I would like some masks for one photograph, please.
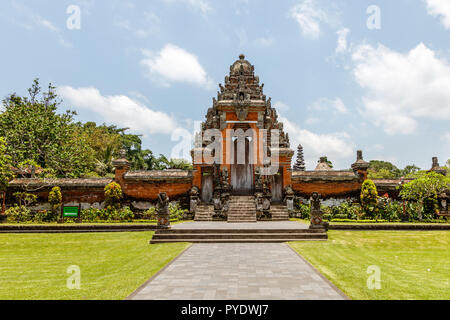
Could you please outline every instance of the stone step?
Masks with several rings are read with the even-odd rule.
[[[251,233],[237,233],[233,234],[227,233],[217,233],[213,234],[207,233],[198,233],[194,234],[190,233],[191,234],[156,234],[153,236],[153,240],[160,240],[165,239],[170,240],[175,239],[179,240],[190,239],[194,240],[205,239],[209,240],[216,239],[216,240],[223,239],[229,240],[234,239],[265,239],[263,240],[274,239],[326,239],[327,235],[324,233],[320,234],[304,233],[290,233],[286,234],[282,233],[261,233],[257,234]]]
[[[150,243],[154,244],[159,243],[183,242],[202,243],[249,243],[301,241],[319,241],[327,240],[328,236],[324,229],[203,229],[171,229],[167,230],[157,230]]]
[[[167,239],[151,240],[149,244],[172,243],[182,242],[197,243],[278,243],[298,241],[327,241],[327,239],[291,239],[285,238],[287,239],[184,239],[182,241],[175,239]]]
[[[324,229],[166,229],[168,230],[160,229],[162,230],[157,230],[156,234],[203,234],[207,233],[214,234],[220,233],[233,234],[239,233],[250,234],[258,234],[262,233],[266,234],[270,233],[277,234],[303,233],[314,234],[324,233]]]

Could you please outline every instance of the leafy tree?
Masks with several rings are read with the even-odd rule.
[[[420,168],[416,166],[413,164],[414,165],[409,165],[405,167],[402,171],[402,176],[405,177],[412,177],[421,170],[420,169]]]
[[[104,124],[100,126],[93,122],[88,122],[84,124],[78,123],[79,129],[90,147],[94,151],[95,166],[93,170],[99,175],[103,176],[113,172],[112,161],[117,155],[122,146],[120,133],[125,129],[118,129],[114,126],[107,126]]]
[[[398,178],[402,176],[402,171],[396,167],[396,166],[389,162],[377,160],[372,160],[368,169],[368,178],[371,179],[393,179]]]
[[[417,201],[418,205],[417,209],[418,215],[420,220],[422,220],[422,215],[424,204],[426,199],[435,199],[440,194],[446,190],[450,189],[450,177],[449,177],[432,171],[426,174],[423,174],[418,178],[408,183],[401,186],[400,195],[404,200],[412,200]]]
[[[0,114],[0,136],[5,137],[7,144],[7,153],[12,157],[13,165],[17,165],[26,161],[33,161],[43,168],[52,169],[57,176],[66,177],[79,177],[89,170],[93,165],[93,153],[80,131],[73,122],[75,112],[67,111],[62,114],[57,114],[57,108],[61,103],[55,91],[55,87],[50,84],[47,91],[43,93],[37,78],[29,90],[29,97],[22,97],[12,94],[3,100],[4,112]]]
[[[8,185],[9,181],[13,179],[14,175],[11,169],[12,164],[12,160],[11,158],[7,153],[7,148],[6,143],[4,138],[0,137],[0,192],[5,191]]]
[[[127,134],[123,132],[120,138],[121,139],[122,147],[126,150],[127,158],[131,163],[131,168],[134,170],[150,170],[154,169],[155,163],[155,159],[153,155],[152,151],[145,149],[144,151],[142,148],[142,141],[139,135]]]

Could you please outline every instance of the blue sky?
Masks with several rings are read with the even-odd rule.
[[[45,1],[5,0],[0,2],[1,69],[0,92],[1,97],[13,92],[24,94],[34,78],[38,76],[43,84],[51,82],[59,87],[59,92],[64,99],[62,110],[69,109],[78,111],[77,120],[113,124],[143,134],[144,145],[157,153],[172,154],[178,142],[171,140],[173,132],[193,131],[195,121],[202,121],[212,98],[240,53],[244,53],[265,85],[265,93],[271,97],[290,135],[293,150],[302,142],[308,169],[313,169],[320,156],[327,155],[337,168],[347,169],[355,159],[357,149],[362,149],[366,160],[376,159],[390,161],[400,167],[413,163],[428,170],[433,156],[438,156],[442,166],[450,155],[450,0],[350,1],[295,0],[278,1],[244,0],[217,1],[209,0],[171,0],[127,1],[93,0]]]

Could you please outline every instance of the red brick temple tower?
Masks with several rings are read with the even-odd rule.
[[[202,124],[201,133],[197,134],[195,147],[192,153],[194,169],[193,185],[198,187],[200,191],[200,197],[203,203],[209,203],[213,200],[215,192],[224,192],[224,184],[227,192],[233,197],[250,198],[256,194],[270,190],[271,203],[283,201],[283,189],[291,184],[291,159],[294,153],[290,148],[289,138],[283,129],[283,123],[279,122],[276,110],[271,105],[271,98],[267,99],[263,91],[264,84],[260,84],[259,77],[254,74],[254,66],[241,55],[238,60],[231,65],[229,75],[225,77],[225,85],[219,84],[220,90],[206,116],[206,121]],[[274,137],[271,132],[277,132]]]

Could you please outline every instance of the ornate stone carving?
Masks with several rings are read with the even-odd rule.
[[[228,193],[224,193],[220,194],[220,192],[216,191],[214,192],[213,201],[214,211],[213,215],[213,219],[218,220],[226,220],[229,209],[229,199],[230,197]]]
[[[156,208],[157,214],[158,226],[159,228],[163,228],[165,229],[170,228],[170,221],[169,202],[169,198],[165,192],[161,192],[158,196],[158,200]]]
[[[263,185],[261,173],[261,169],[260,167],[256,167],[255,172],[255,190],[258,192],[262,192],[263,190]]]
[[[285,196],[284,200],[287,206],[287,207],[289,214],[292,214],[294,211],[294,203],[295,193],[290,185],[285,187]]]
[[[187,218],[194,218],[197,210],[197,207],[200,202],[200,197],[199,199],[200,192],[199,188],[197,186],[193,186],[195,187],[192,187],[189,194],[190,194],[190,204],[189,217]]]
[[[320,208],[321,204],[320,199],[320,194],[316,192],[313,192],[310,201],[310,205],[311,209],[310,210],[311,222],[310,229],[324,228],[328,228],[328,223],[323,222],[323,213]]]
[[[270,200],[267,196],[260,192],[259,192],[255,194],[255,201],[257,217],[258,220],[267,219],[271,219],[270,204]]]

